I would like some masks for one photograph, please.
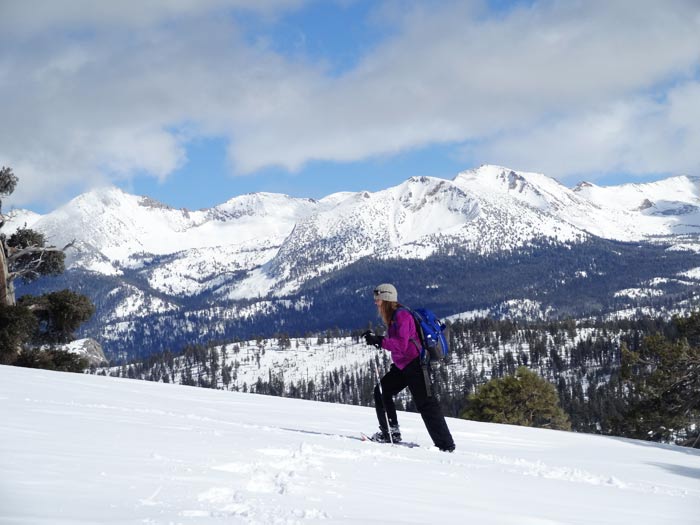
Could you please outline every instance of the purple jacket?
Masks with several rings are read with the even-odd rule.
[[[415,325],[412,315],[407,310],[398,310],[394,316],[394,321],[389,327],[388,332],[382,342],[382,348],[391,352],[392,360],[397,367],[402,370],[413,360],[419,356],[419,350],[412,340],[420,345]]]

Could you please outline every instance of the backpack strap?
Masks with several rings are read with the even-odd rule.
[[[422,346],[419,340],[410,337],[409,341],[415,346],[419,353],[420,364],[426,389],[427,397],[432,397],[432,392],[430,376],[430,354]],[[395,310],[394,317],[399,310],[407,311],[410,313],[415,325],[416,334],[420,337],[420,332],[421,328],[416,320],[414,313],[410,308],[402,306]]]
[[[400,306],[394,313],[394,317],[397,312],[402,310],[408,312],[411,316],[414,322],[415,329],[416,331],[416,335],[420,336],[419,332],[420,328],[416,322],[415,316],[413,312],[410,308],[404,306]],[[421,363],[424,359],[425,352],[420,341],[415,338],[410,338],[409,341],[415,346],[418,351],[421,358]]]
[[[429,370],[429,362],[423,363],[421,359],[421,367],[426,388],[427,397],[432,397],[432,393],[430,377]]]

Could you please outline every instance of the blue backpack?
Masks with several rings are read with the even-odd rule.
[[[422,308],[414,310],[407,307],[401,307],[412,315],[420,341],[420,356],[422,364],[432,361],[442,361],[448,354],[448,345],[446,335],[446,330],[447,326],[430,310]],[[418,347],[417,341],[413,343]]]

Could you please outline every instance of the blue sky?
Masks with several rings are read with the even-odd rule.
[[[603,185],[652,180],[678,174],[700,175],[700,5],[694,0],[602,2],[448,0],[200,0],[96,3],[89,0],[69,0],[37,6],[24,0],[5,0],[0,8],[0,116],[0,165],[11,166],[21,181],[16,192],[3,202],[3,208],[26,207],[43,213],[94,187],[111,184],[133,193],[148,195],[172,206],[194,209],[216,205],[238,194],[263,191],[318,198],[337,191],[381,190],[413,176],[454,177],[458,172],[484,164],[499,164],[519,170],[543,172],[570,186],[584,179]]]
[[[282,168],[264,168],[253,175],[236,177],[230,175],[231,168],[226,156],[226,142],[220,138],[193,142],[187,149],[188,162],[182,168],[175,171],[163,182],[148,176],[137,177],[120,187],[131,193],[150,196],[177,208],[199,209],[218,204],[235,195],[262,191],[318,199],[339,191],[379,190],[398,184],[412,176],[432,176],[444,178],[452,178],[466,167],[464,162],[453,156],[452,145],[433,146],[364,161],[338,163],[326,161],[310,161],[300,172],[291,172]],[[206,173],[211,186],[203,186],[201,173]]]

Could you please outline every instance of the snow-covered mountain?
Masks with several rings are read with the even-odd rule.
[[[689,233],[697,233],[700,228],[700,177],[681,176],[669,178],[659,182],[600,187],[584,181],[571,190],[555,180],[542,174],[519,172],[496,166],[483,166],[478,169],[459,174],[455,180],[457,184],[476,193],[488,196],[505,207],[514,208],[517,202],[542,211],[563,222],[602,238],[624,241],[638,241]]]
[[[77,248],[68,253],[68,279],[75,273],[86,287],[85,273],[102,281],[104,308],[97,307],[102,321],[132,323],[148,314],[171,314],[232,319],[278,314],[284,309],[303,313],[315,300],[312,291],[348,271],[356,272],[363,261],[373,261],[391,279],[393,261],[422,261],[451,254],[480,258],[499,257],[544,245],[576,247],[598,239],[628,242],[665,242],[689,253],[700,253],[700,243],[694,236],[700,226],[700,178],[676,177],[653,183],[601,188],[585,182],[571,190],[544,174],[520,172],[497,166],[485,166],[458,174],[453,180],[424,177],[409,179],[397,186],[376,192],[343,192],[317,200],[262,193],[239,196],[213,208],[195,211],[178,209],[110,187],[92,191],[41,217],[17,212],[2,231],[9,232],[23,221],[46,235],[50,243],[61,246],[75,239]],[[582,263],[561,281],[608,274],[609,268],[599,268],[600,255],[595,262]],[[683,272],[699,266],[700,262],[674,268]],[[489,307],[475,298],[468,308]],[[620,283],[620,290],[638,286],[637,282]],[[223,310],[213,311],[213,305],[227,304]],[[435,290],[438,282],[421,284]],[[116,331],[133,329],[133,324],[122,326]],[[505,296],[497,301],[527,298]],[[670,275],[644,275],[650,278]]]
[[[697,232],[700,227],[700,178],[675,177],[654,183],[601,187],[584,182],[572,190],[543,174],[519,172],[496,166],[484,166],[457,175],[454,180],[422,177],[376,193],[367,192],[334,194],[319,201],[266,193],[238,196],[214,208],[196,211],[174,209],[145,197],[138,197],[114,188],[103,188],[79,196],[57,210],[43,216],[16,211],[6,226],[9,231],[29,220],[29,225],[45,233],[50,242],[60,246],[77,239],[77,249],[69,253],[68,265],[108,275],[120,275],[124,268],[139,269],[161,259],[147,272],[150,286],[163,292],[193,295],[208,289],[219,289],[231,273],[244,272],[248,275],[232,286],[228,284],[217,293],[235,299],[287,294],[312,277],[335,270],[367,256],[425,258],[445,244],[455,244],[481,254],[513,249],[540,237],[575,243],[591,235],[628,242]]]
[[[679,215],[697,212],[700,199],[700,190],[698,183],[700,179],[696,177],[678,176],[655,182],[640,184],[625,184],[620,186],[606,187],[600,187],[588,182],[581,183],[574,188],[575,192],[598,206],[631,211],[642,211],[647,215],[671,215],[674,210]]]
[[[375,409],[120,379],[0,366],[0,503],[1,523],[69,524],[86,523],[180,523],[184,524],[277,523],[420,523],[506,525],[567,523],[571,525],[697,523],[700,500],[700,453],[690,449],[617,438],[475,422],[447,418],[458,448],[452,455],[435,450],[418,414],[400,412],[403,438],[420,446],[413,448],[362,442],[358,433],[376,427]]]
[[[298,221],[315,210],[317,203],[308,199],[296,199],[282,195],[261,193],[236,197],[219,206],[206,210],[192,211],[172,208],[148,198],[131,195],[115,188],[102,188],[79,196],[53,212],[34,220],[32,227],[46,234],[48,240],[58,246],[77,239],[77,249],[68,253],[68,268],[77,267],[108,275],[120,275],[124,268],[138,268],[149,264],[153,257],[168,256],[167,261],[152,277],[153,287],[165,286],[169,281],[182,288],[181,282],[183,258],[192,258],[186,262],[188,276],[196,276],[198,281],[230,271],[247,270],[258,266],[271,258]],[[226,269],[220,268],[223,259]]]
[[[42,215],[32,211],[23,209],[12,209],[2,218],[6,221],[2,227],[2,234],[10,235],[13,233],[19,228],[32,228],[35,222],[42,218]]]
[[[532,239],[545,236],[567,241],[574,241],[585,237],[585,233],[566,224],[555,224],[554,220],[535,208],[498,206],[478,193],[465,191],[456,182],[426,177],[410,179],[398,186],[374,193],[364,192],[351,194],[329,206],[323,206],[299,221],[280,249],[268,263],[256,270],[230,293],[229,298],[246,298],[260,292],[281,296],[294,292],[306,281],[344,267],[365,257],[423,259],[435,253],[444,244],[455,244],[481,254],[515,248]]]

